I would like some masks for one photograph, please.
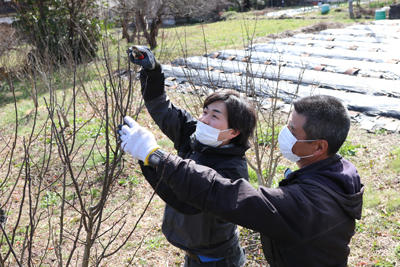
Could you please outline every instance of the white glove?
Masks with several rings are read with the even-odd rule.
[[[157,143],[155,139],[153,134],[145,128],[141,126],[129,116],[125,116],[124,120],[126,124],[122,126],[121,130],[119,132],[122,143],[121,146],[124,151],[132,155],[133,158],[143,161],[145,165],[148,165],[148,158],[151,153],[160,148]]]

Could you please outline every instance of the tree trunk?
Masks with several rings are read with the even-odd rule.
[[[349,8],[349,17],[352,19],[354,19],[353,4],[353,0],[349,0],[348,2]]]
[[[151,22],[149,27],[147,27],[147,23],[145,19],[144,15],[139,9],[136,13],[136,22],[137,28],[139,32],[142,31],[147,43],[150,47],[150,49],[154,49],[157,45],[157,39],[158,31],[162,24],[162,9],[163,7],[161,6],[158,11],[156,16]]]
[[[147,29],[147,26],[146,21],[144,17],[144,13],[139,10],[137,10],[136,13],[136,27],[138,30],[138,32],[142,32],[147,42],[150,40],[150,35]]]
[[[151,50],[153,50],[157,45],[157,41],[158,31],[161,26],[162,22],[161,17],[158,17],[154,19],[151,24],[150,29],[149,39],[147,40]]]
[[[233,0],[233,1],[236,5],[238,11],[243,11],[243,8],[241,4],[240,0]]]
[[[82,267],[88,267],[89,265],[90,258],[90,254],[93,243],[92,235],[93,229],[93,223],[92,218],[88,218],[88,228],[86,234],[86,240],[84,248],[84,252],[82,260]],[[84,216],[83,214],[82,216]]]
[[[132,39],[130,35],[129,36],[128,25],[128,19],[125,17],[123,17],[121,21],[122,29],[122,38],[126,39],[128,43],[132,41]]]
[[[251,8],[251,0],[244,0],[243,3],[243,10],[246,11],[250,10]]]

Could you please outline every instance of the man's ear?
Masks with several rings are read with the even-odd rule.
[[[316,151],[314,153],[319,156],[322,155],[328,155],[328,153],[329,145],[327,141],[323,139],[319,139],[321,140],[317,140],[316,145]]]

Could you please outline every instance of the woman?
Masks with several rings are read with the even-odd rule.
[[[256,122],[255,111],[249,103],[234,90],[224,90],[213,93],[207,97],[203,105],[203,113],[197,121],[188,112],[173,105],[165,94],[164,85],[164,77],[161,67],[156,61],[151,51],[145,47],[137,46],[127,50],[132,63],[142,66],[140,77],[143,96],[147,110],[160,128],[173,142],[179,156],[186,159],[192,159],[197,163],[212,168],[224,177],[229,177],[233,180],[241,178],[248,179],[247,163],[245,157],[245,152],[248,148],[248,140],[254,129]],[[166,203],[163,220],[162,229],[164,235],[170,243],[186,251],[185,266],[243,266],[245,261],[244,250],[240,247],[236,225],[227,222],[193,207],[178,200],[169,187],[164,183],[157,185],[151,177],[145,177]]]

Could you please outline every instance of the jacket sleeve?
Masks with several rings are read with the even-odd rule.
[[[166,181],[162,179],[158,179],[154,168],[144,166],[143,162],[139,161],[140,166],[143,174],[145,178],[162,200],[175,209],[183,214],[192,215],[202,212],[201,210],[191,205],[186,202],[180,200],[172,189],[167,185]],[[233,179],[238,179],[238,174],[236,170],[231,170],[222,170],[217,173],[221,174],[224,177],[236,177]]]
[[[166,203],[178,211],[184,214],[191,215],[197,214],[202,211],[180,200],[172,190],[166,183],[163,179],[157,179],[155,170],[154,168],[143,166],[143,162],[139,161],[140,166],[143,174],[145,178],[152,187],[156,192],[159,197]]]
[[[162,131],[174,144],[175,149],[179,151],[184,150],[185,147],[188,147],[190,136],[195,130],[196,125],[196,121],[189,113],[184,110],[179,108],[172,104],[165,93],[164,86],[164,75],[159,66],[154,70],[150,71],[142,70],[140,76],[143,96],[145,103],[147,109],[153,119]]]
[[[273,203],[275,199],[282,199],[285,193],[278,189],[262,188],[256,189],[248,182],[244,179],[232,180],[223,178],[214,170],[204,166],[195,164],[195,162],[190,160],[184,160],[179,157],[166,153],[156,170],[158,179],[162,177],[179,199],[203,211],[209,212],[225,220],[262,233],[274,239],[284,241],[292,240],[296,235],[288,225],[284,218]]]

